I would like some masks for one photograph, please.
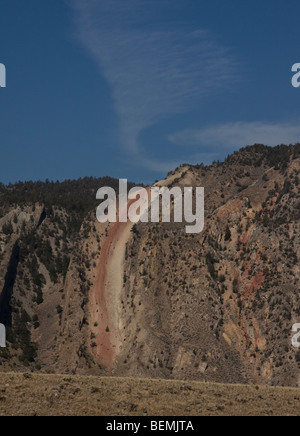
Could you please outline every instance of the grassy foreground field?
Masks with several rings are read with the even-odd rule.
[[[109,378],[74,376],[0,373],[0,416],[108,416],[185,416],[260,415],[264,416],[287,415],[300,415],[300,389],[231,385],[206,384],[194,382]]]

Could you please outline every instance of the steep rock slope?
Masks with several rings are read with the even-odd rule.
[[[97,223],[95,216],[96,203],[82,208],[81,214],[76,211],[77,225],[71,233],[72,207],[64,207],[65,193],[51,197],[51,209],[45,202],[23,205],[16,203],[3,203],[1,225],[1,289],[11,289],[12,329],[9,333],[9,348],[1,351],[2,370],[20,369],[29,364],[32,370],[162,378],[189,379],[223,382],[299,385],[299,354],[291,345],[293,323],[300,322],[299,296],[299,225],[300,209],[299,196],[300,146],[271,148],[258,145],[244,149],[228,158],[224,163],[215,163],[209,167],[184,165],[172,173],[160,184],[166,186],[203,186],[205,190],[205,230],[200,235],[186,235],[184,223],[127,225],[119,234],[113,224],[107,225]],[[12,255],[16,242],[19,248],[15,278],[8,287],[3,284],[10,264],[13,272]],[[85,192],[85,196],[95,198],[95,187]],[[109,275],[103,269],[106,257],[110,266]],[[29,215],[26,219],[18,218],[21,212]],[[10,189],[18,192],[19,186]]]
[[[294,385],[299,383],[298,353],[291,345],[291,329],[294,323],[299,322],[299,198],[299,147],[282,147],[273,149],[258,146],[245,149],[231,157],[223,164],[215,164],[208,168],[184,166],[174,173],[164,182],[164,186],[205,186],[206,223],[204,232],[199,235],[186,235],[184,224],[138,224],[127,248],[124,289],[121,304],[123,351],[118,360],[118,373],[136,376],[187,378],[228,382],[251,382]]]

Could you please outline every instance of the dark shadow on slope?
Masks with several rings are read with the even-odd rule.
[[[11,257],[5,278],[5,283],[0,295],[0,323],[5,325],[7,327],[11,327],[12,323],[12,311],[10,306],[10,302],[15,282],[16,278],[18,265],[19,261],[19,245],[17,240],[13,248]]]
[[[41,214],[39,221],[37,225],[37,228],[39,228],[43,222],[45,220],[47,216],[46,215],[46,209],[44,208]]]

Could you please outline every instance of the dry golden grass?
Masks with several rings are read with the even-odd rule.
[[[300,415],[300,389],[276,388],[258,386],[222,385],[206,383],[153,380],[144,379],[106,378],[79,376],[48,375],[1,373],[0,378],[0,416],[174,416],[247,416]]]

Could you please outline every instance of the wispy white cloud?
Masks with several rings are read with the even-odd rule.
[[[139,143],[139,137],[142,131],[168,116],[189,110],[206,95],[221,90],[237,78],[236,65],[229,50],[217,43],[212,35],[204,29],[191,29],[185,23],[164,22],[150,18],[167,7],[172,8],[186,5],[183,0],[176,2],[167,0],[70,0],[76,11],[77,35],[81,42],[95,59],[111,88],[116,111],[120,124],[120,138],[128,153],[135,156],[139,165],[160,171],[164,171],[177,162],[161,162],[147,158],[147,150],[143,150]]]
[[[169,136],[169,140],[174,144],[194,148],[200,150],[204,148],[213,148],[220,151],[230,151],[234,148],[238,149],[247,145],[251,145],[259,143],[271,146],[275,146],[281,144],[294,144],[300,141],[300,123],[275,123],[253,122],[236,122],[232,123],[220,124],[201,129],[194,129],[181,131]]]

